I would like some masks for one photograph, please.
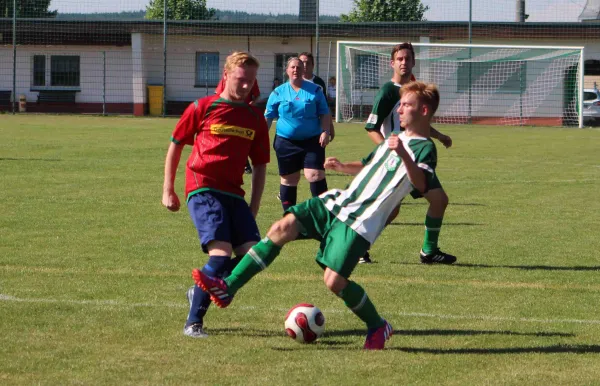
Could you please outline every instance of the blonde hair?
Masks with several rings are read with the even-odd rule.
[[[439,91],[436,85],[432,83],[425,83],[417,81],[412,81],[402,86],[400,90],[400,97],[408,93],[414,93],[421,104],[428,105],[432,113],[429,115],[433,116],[435,113],[439,105],[440,97]]]
[[[245,66],[243,65],[250,66],[254,66],[259,67],[260,65],[258,59],[251,54],[247,52],[241,51],[236,51],[229,55],[226,59],[224,66],[224,71],[229,72],[238,67]]]
[[[287,69],[292,61],[297,61],[301,62],[301,61],[298,56],[293,56],[289,58],[288,59],[286,63],[286,67],[285,68]]]

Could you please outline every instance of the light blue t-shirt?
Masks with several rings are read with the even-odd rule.
[[[300,140],[320,135],[322,131],[319,116],[329,114],[329,110],[326,99],[321,88],[317,85],[307,81],[303,81],[301,89],[296,92],[288,82],[276,88],[270,95],[267,104],[265,114],[265,118],[278,118],[276,126],[276,134],[282,137],[294,140]]]

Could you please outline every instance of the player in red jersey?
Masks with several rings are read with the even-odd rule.
[[[255,81],[253,85],[249,94],[245,97],[245,102],[249,104],[253,104],[260,96],[260,91],[258,81]],[[215,90],[215,94],[220,95],[224,91],[225,87],[225,77],[223,76],[220,81]],[[245,170],[245,174],[252,174],[252,168],[249,160],[247,160]]]
[[[245,102],[255,82],[259,61],[247,52],[235,52],[227,58],[224,68],[224,87],[222,93],[202,98],[192,103],[184,112],[173,132],[165,163],[162,204],[171,211],[179,211],[180,201],[175,191],[174,184],[177,170],[184,145],[192,145],[193,149],[186,165],[185,195],[189,213],[197,229],[203,251],[209,254],[209,260],[201,270],[212,276],[221,276],[229,272],[239,259],[231,259],[232,253],[241,257],[261,239],[255,220],[264,188],[266,175],[266,165],[270,160],[270,145],[266,121],[260,109]],[[196,286],[187,291],[190,309],[183,333],[187,336],[198,338],[208,337],[202,323],[210,302],[210,296]],[[245,164],[249,156],[255,169],[252,175],[252,191],[249,206],[244,199],[243,178]]]

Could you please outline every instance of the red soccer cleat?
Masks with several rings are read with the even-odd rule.
[[[384,325],[378,328],[369,329],[367,337],[365,342],[364,349],[369,350],[379,350],[384,349],[385,343],[391,336],[393,332],[392,326],[386,321],[384,319]]]
[[[228,288],[223,279],[208,276],[198,269],[193,269],[192,276],[197,285],[210,295],[212,301],[220,308],[226,308],[232,302],[232,296],[228,292]]]

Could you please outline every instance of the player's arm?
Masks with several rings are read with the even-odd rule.
[[[259,210],[261,200],[264,190],[266,179],[266,164],[259,165],[253,165],[252,177],[250,205],[249,206],[254,218],[256,218]]]
[[[367,120],[365,128],[367,131],[369,136],[374,143],[378,145],[385,141],[385,139],[381,133],[381,127],[386,117],[391,114],[394,106],[398,98],[394,98],[394,96],[390,95],[390,88],[384,86],[379,91],[375,98],[372,111]],[[395,87],[391,90],[398,92]]]
[[[175,142],[171,142],[168,149],[165,161],[162,205],[174,212],[179,210],[180,206],[180,201],[175,191],[174,184],[177,170],[184,145]]]
[[[427,189],[427,179],[424,172],[410,156],[404,147],[402,142],[398,136],[393,133],[389,138],[388,147],[396,152],[401,159],[405,167],[409,179],[412,185],[421,193],[425,193]]]
[[[431,137],[436,139],[442,143],[446,148],[448,148],[452,146],[452,141],[451,137],[444,134],[443,134],[436,129],[431,126],[430,129],[430,135]]]
[[[323,90],[320,86],[315,93],[315,102],[317,106],[317,113],[319,116],[322,133],[319,140],[321,146],[326,147],[330,141],[332,116],[331,116],[325,95],[323,94]]]
[[[364,165],[361,161],[357,161],[342,163],[337,158],[333,157],[328,157],[325,161],[324,165],[325,169],[332,170],[342,173],[350,175],[356,175],[363,169]]]

